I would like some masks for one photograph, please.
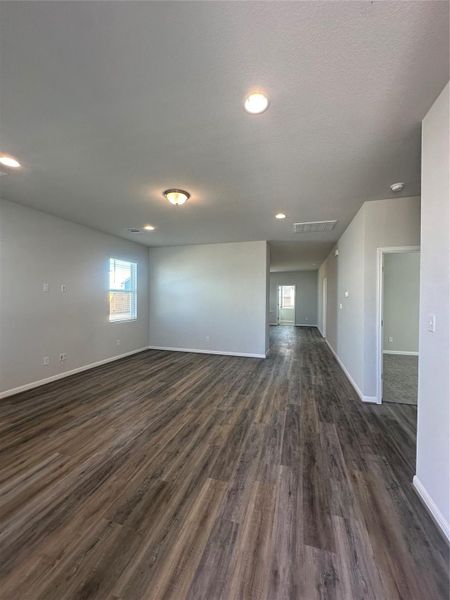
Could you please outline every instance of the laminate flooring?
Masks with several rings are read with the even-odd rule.
[[[266,360],[150,350],[0,401],[0,598],[10,600],[65,600],[69,599],[126,600],[333,600],[430,600],[447,599],[449,590],[448,548],[411,486],[415,467],[416,407],[407,405],[368,405],[361,402],[315,328],[272,327],[270,356]]]

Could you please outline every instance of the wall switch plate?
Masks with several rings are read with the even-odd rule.
[[[436,330],[436,315],[432,314],[430,314],[429,316],[428,314],[427,327],[428,331],[434,333]]]
[[[337,257],[339,255],[339,251],[337,248],[334,253],[335,256]]]
[[[120,346],[120,339],[117,339],[116,342],[116,346]]]
[[[341,303],[339,303],[339,309],[341,309],[342,311],[343,305],[342,303]]]
[[[389,343],[393,343],[393,337],[391,336],[390,335],[388,339]]]
[[[65,361],[67,357],[66,353],[61,353],[59,357],[60,362],[61,362]]]
[[[50,361],[50,360],[49,356],[44,356],[43,359],[43,365],[49,365]]]
[[[44,292],[48,292],[49,290],[49,284],[47,283],[43,283],[42,286],[42,291]]]
[[[67,288],[66,284],[61,284],[60,288],[62,293],[66,293],[67,289]]]
[[[344,295],[345,298],[348,298],[349,296],[349,291],[347,290],[345,290]]]

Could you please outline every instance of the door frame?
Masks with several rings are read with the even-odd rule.
[[[376,305],[376,339],[377,349],[376,372],[376,403],[382,404],[383,388],[383,338],[383,307],[384,285],[384,255],[387,254],[420,252],[420,246],[392,246],[388,247],[377,247],[377,282]]]
[[[324,277],[322,281],[322,332],[322,337],[326,339],[327,319],[327,277]]]
[[[280,298],[281,300],[280,288],[285,287],[294,287],[294,294],[293,321],[292,325],[295,326],[296,322],[296,310],[297,288],[297,284],[291,284],[287,283],[285,284],[278,284],[277,287],[277,325],[280,325]]]

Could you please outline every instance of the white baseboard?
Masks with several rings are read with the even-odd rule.
[[[413,487],[435,523],[450,544],[450,525],[444,517],[439,509],[421,482],[417,475],[414,475],[413,480]]]
[[[410,351],[403,351],[387,350],[383,350],[383,354],[394,355],[416,356],[420,356],[418,352]]]
[[[268,353],[264,354],[252,353],[245,353],[225,351],[215,350],[208,350],[188,348],[168,347],[150,345],[147,349],[169,351],[175,352],[196,353],[215,355],[233,356],[255,358],[266,358]]]
[[[356,392],[362,401],[367,403],[371,403],[380,404],[375,396],[367,396],[363,394],[359,387],[356,383],[336,352],[327,339],[324,340],[332,352],[337,361],[347,378],[354,388]]]
[[[4,398],[44,385],[84,371],[115,361],[140,352],[147,350],[147,347],[144,347],[111,357],[70,370],[62,372],[46,378],[28,383],[21,386],[0,392],[0,399]]]

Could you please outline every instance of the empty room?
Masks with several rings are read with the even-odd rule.
[[[4,1],[0,2],[0,600],[448,600],[450,591],[450,170],[449,1]]]

